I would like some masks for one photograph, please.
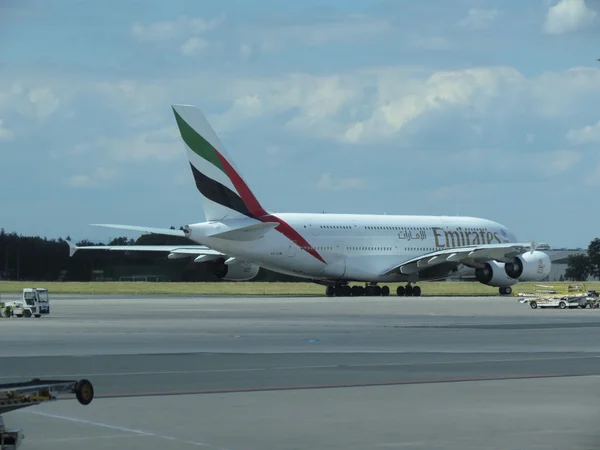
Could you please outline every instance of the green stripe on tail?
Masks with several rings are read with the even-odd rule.
[[[201,136],[173,109],[173,110],[182,138],[189,148],[193,150],[198,155],[206,160],[218,168],[227,175],[227,173],[211,144],[208,142]]]

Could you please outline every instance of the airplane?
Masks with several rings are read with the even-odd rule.
[[[465,270],[474,270],[476,281],[499,288],[500,295],[511,295],[513,285],[521,281],[541,281],[550,273],[551,261],[547,254],[538,250],[535,243],[518,242],[514,234],[504,226],[493,221],[477,217],[449,216],[301,213],[273,213],[265,209],[255,196],[202,112],[195,106],[176,104],[172,109],[188,158],[194,181],[201,198],[206,221],[186,225],[179,230],[116,224],[92,224],[117,229],[184,237],[200,245],[118,246],[94,246],[78,247],[70,243],[70,256],[80,249],[124,251],[165,251],[171,259],[194,257],[194,261],[210,264],[210,269],[220,280],[251,281],[261,268],[306,279],[325,286],[326,296],[388,296],[391,289],[384,283],[401,283],[396,290],[397,296],[421,296],[421,289],[418,283],[427,280],[444,280]]]

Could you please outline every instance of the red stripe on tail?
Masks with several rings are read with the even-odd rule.
[[[234,186],[239,193],[244,203],[254,218],[263,222],[280,223],[275,229],[281,233],[304,250],[320,261],[326,264],[325,260],[321,256],[299,233],[283,220],[273,215],[267,213],[255,197],[249,188],[240,176],[224,157],[220,153],[217,149],[214,149],[218,157],[225,169]]]

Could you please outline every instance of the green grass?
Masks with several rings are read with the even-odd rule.
[[[325,287],[311,283],[257,282],[218,282],[214,283],[202,282],[91,282],[22,282],[0,281],[0,294],[19,294],[25,287],[43,287],[49,289],[50,295],[61,294],[80,294],[87,295],[102,294],[106,295],[117,294],[152,294],[167,295],[171,294],[190,295],[238,295],[249,296],[260,295],[283,296],[324,296]],[[476,282],[425,282],[417,284],[421,287],[423,296],[466,296],[497,295],[499,289]],[[557,290],[570,284],[583,284],[575,283],[546,282],[548,283],[519,283],[513,287],[513,292],[525,292],[535,290],[535,284],[553,285]],[[600,282],[583,283],[586,288],[600,290]],[[389,284],[392,296],[398,284]]]

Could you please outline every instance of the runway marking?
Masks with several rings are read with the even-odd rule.
[[[21,378],[84,377],[88,378],[95,377],[141,376],[162,375],[166,375],[210,373],[251,372],[275,370],[297,370],[320,369],[351,368],[357,368],[407,366],[434,365],[468,364],[487,363],[516,362],[551,361],[573,360],[580,359],[599,359],[600,355],[589,355],[587,356],[559,357],[523,358],[510,358],[474,360],[434,361],[412,362],[380,363],[356,364],[341,364],[319,365],[291,366],[281,366],[250,368],[210,369],[159,371],[122,372],[106,373],[49,374],[32,376],[20,375]],[[0,376],[0,379],[14,379],[16,376]]]
[[[36,443],[59,442],[63,442],[80,441],[91,440],[110,439],[133,438],[139,437],[148,436],[147,434],[139,434],[135,434],[125,435],[108,435],[91,437],[59,438],[49,439],[45,438],[45,439],[39,441],[33,440],[28,439],[28,443]]]
[[[120,431],[133,433],[139,436],[150,436],[158,438],[192,445],[200,447],[207,447],[219,450],[230,450],[222,447],[216,447],[207,443],[176,438],[171,436],[163,435],[146,431],[140,430],[119,426],[111,425],[89,420],[80,419],[54,414],[37,411],[21,411],[24,413],[32,414],[57,419],[101,427]]]

